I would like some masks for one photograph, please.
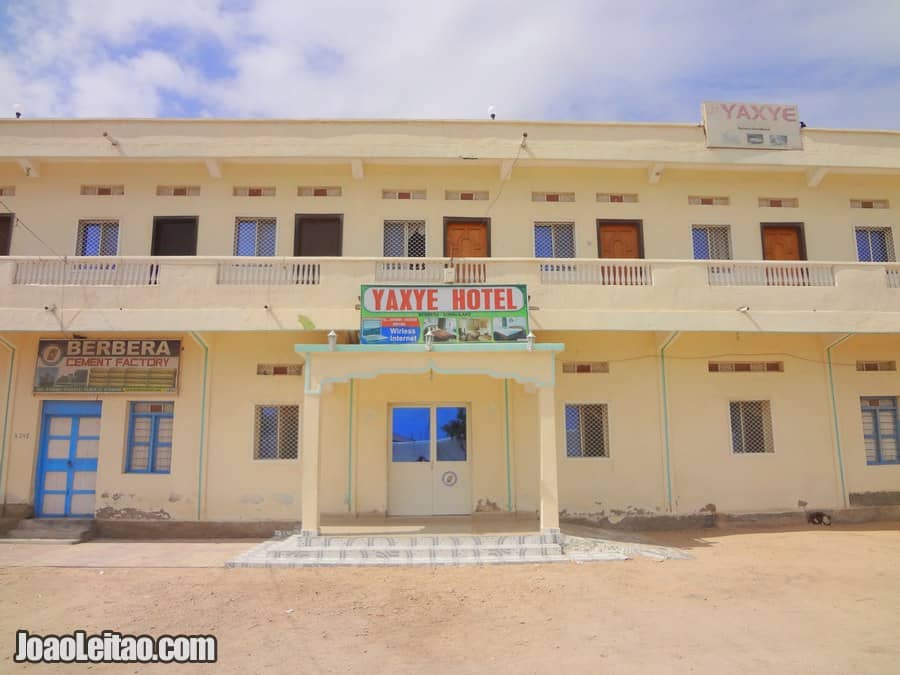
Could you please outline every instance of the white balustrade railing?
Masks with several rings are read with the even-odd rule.
[[[319,285],[321,281],[321,264],[317,262],[283,261],[275,261],[256,258],[251,261],[242,260],[238,261],[219,261],[217,265],[217,283],[224,285]]]
[[[552,261],[542,262],[538,265],[541,284],[586,284],[614,286],[647,286],[652,285],[651,263],[640,261],[620,261],[615,262],[603,260],[580,261],[560,259],[556,259]]]
[[[155,285],[159,284],[159,259],[137,261],[120,258],[106,257],[80,257],[73,258],[36,259],[16,262],[14,283],[23,285],[84,286],[134,286]]]
[[[375,262],[375,281],[384,282],[430,282],[438,283],[444,281],[444,270],[448,268],[448,263],[442,261],[426,260],[417,261],[409,258],[397,258],[399,259],[380,260]]]
[[[887,283],[888,287],[893,288],[900,288],[900,266],[891,266],[886,269]]]
[[[783,286],[794,287],[817,286],[835,286],[834,266],[830,264],[762,261],[752,262],[716,261],[707,261],[708,284],[712,286]]]

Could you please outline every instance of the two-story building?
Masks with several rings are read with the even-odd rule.
[[[9,120],[0,122],[0,496],[6,515],[94,517],[100,521],[302,522],[304,530],[318,531],[321,514],[430,516],[506,512],[539,515],[542,530],[557,529],[560,515],[605,523],[650,516],[830,510],[900,504],[897,409],[900,392],[900,272],[893,245],[900,205],[900,133],[803,128],[801,149],[710,147],[703,125],[466,121]]]

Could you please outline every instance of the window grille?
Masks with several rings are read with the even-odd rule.
[[[730,205],[730,198],[727,196],[688,196],[688,205],[717,206],[726,206]]]
[[[0,186],[0,196],[5,197],[10,197],[15,196],[16,192],[16,186],[12,185],[6,185],[4,186]]]
[[[125,194],[124,185],[82,185],[80,191],[80,195],[93,196],[121,196]]]
[[[532,192],[532,202],[575,202],[575,192]]]
[[[233,196],[256,197],[272,197],[276,196],[276,188],[273,186],[233,186]]]
[[[873,209],[886,209],[890,208],[889,200],[885,199],[850,199],[850,208]]]
[[[694,260],[713,259],[730,260],[732,256],[730,244],[730,227],[721,225],[711,226],[698,226],[692,226],[692,239]]]
[[[708,372],[784,372],[784,363],[779,361],[767,362],[763,361],[745,362],[714,362],[710,361],[708,364]]]
[[[118,254],[118,239],[119,225],[117,221],[111,220],[81,220],[78,225],[77,246],[76,256],[113,256]]]
[[[895,464],[900,463],[900,455],[898,455],[898,434],[897,397],[865,397],[861,399],[862,422],[867,464]]]
[[[279,459],[296,459],[298,455],[299,429],[299,405],[257,405],[255,409],[255,436],[254,459],[262,460]]]
[[[732,443],[733,452],[737,454],[756,453],[770,453],[774,452],[770,406],[770,401],[757,400],[759,401],[730,401],[730,412]]]
[[[338,186],[299,186],[297,189],[297,195],[304,197],[338,197],[342,196],[342,187]]]
[[[895,254],[891,227],[856,227],[855,232],[858,260],[862,262],[895,262]]]
[[[425,221],[419,220],[414,221],[393,220],[384,222],[383,237],[383,256],[388,257],[426,257],[426,234]]]
[[[596,201],[604,203],[636,203],[639,201],[637,193],[596,193]]]
[[[476,191],[472,190],[464,191],[455,191],[449,190],[445,192],[445,200],[476,201],[485,201],[489,199],[489,191]]]
[[[130,402],[128,445],[126,456],[126,472],[141,473],[167,473],[171,472],[174,402],[145,402]]]
[[[606,404],[566,404],[565,409],[566,451],[567,457],[609,457],[608,422],[608,412]]]
[[[861,360],[856,362],[856,370],[862,372],[885,371],[896,371],[896,361],[867,361]]]
[[[412,199],[417,200],[422,200],[426,199],[426,190],[382,190],[382,199],[408,200]]]
[[[797,208],[799,205],[799,200],[796,198],[759,198],[758,203],[759,207],[780,208]]]
[[[598,362],[571,362],[567,361],[562,363],[562,372],[569,374],[578,374],[609,373],[609,362],[602,361]]]
[[[285,375],[298,376],[303,374],[303,364],[265,364],[261,363],[257,365],[257,375],[276,376]]]
[[[534,227],[534,255],[538,258],[575,258],[574,222],[535,222]]]
[[[158,185],[156,189],[156,196],[200,196],[200,185]]]
[[[269,218],[238,217],[235,221],[234,242],[234,256],[274,256],[276,248],[276,218]]]

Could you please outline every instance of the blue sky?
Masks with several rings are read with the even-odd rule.
[[[900,129],[900,0],[665,1],[609,2],[605,0],[509,1],[474,0],[369,2],[288,0],[0,0],[0,114],[11,114],[18,103],[27,117],[107,117],[484,118],[492,104],[501,119],[697,122],[702,100],[739,100],[798,104],[809,126]]]

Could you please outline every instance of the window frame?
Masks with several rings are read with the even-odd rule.
[[[728,403],[728,422],[731,452],[731,456],[764,456],[776,454],[775,439],[774,416],[772,412],[772,399],[730,399]],[[765,410],[768,416],[768,434],[766,428],[765,420],[763,420],[763,451],[750,451],[746,450],[747,445],[746,434],[742,432],[742,444],[743,450],[737,450],[734,443],[735,433],[731,411],[731,406],[737,404],[741,406],[740,416],[742,425],[744,427],[744,417],[743,406],[752,403],[765,404]]]
[[[234,224],[233,251],[233,257],[275,257],[277,253],[277,243],[278,229],[276,217],[251,216],[236,216]],[[253,223],[254,229],[254,252],[251,254],[245,254],[239,253],[239,230],[241,225],[246,223],[249,224]],[[261,233],[260,235],[261,225],[266,226],[271,226],[272,230],[272,253],[260,253]]]
[[[718,261],[730,261],[734,260],[734,255],[731,225],[727,224],[717,223],[712,224],[694,223],[691,226],[691,240],[693,260]],[[721,229],[725,231],[726,242],[728,257],[724,258],[715,258],[711,257],[703,258],[697,258],[694,237],[695,230],[704,230],[706,235],[707,245],[708,250],[711,251],[712,249],[709,233],[710,229]]]
[[[428,225],[427,220],[423,218],[416,219],[408,218],[385,218],[382,222],[382,257],[387,258],[427,258],[429,248]],[[387,246],[387,230],[389,226],[398,226],[403,225],[403,241],[404,255],[388,255],[385,250]],[[410,255],[410,249],[409,242],[411,225],[421,226],[424,240],[424,246],[422,255]]]
[[[75,255],[79,257],[88,257],[92,258],[109,257],[115,257],[119,255],[121,240],[121,234],[120,221],[115,218],[83,218],[78,220],[76,227]],[[83,250],[85,246],[85,238],[87,230],[91,226],[97,226],[100,228],[99,253],[84,253]],[[104,247],[104,243],[109,236],[107,233],[110,229],[115,231],[115,253],[102,253]]]
[[[548,258],[553,259],[573,259],[577,258],[577,247],[575,221],[542,221],[533,221],[532,235],[533,251],[533,257],[539,260]],[[542,256],[538,255],[538,229],[545,227],[550,229],[550,243],[552,256]],[[563,255],[559,255],[557,237],[558,231],[563,228],[569,229],[571,236],[571,255],[567,256]]]
[[[857,254],[856,262],[879,264],[886,264],[896,262],[896,252],[894,244],[893,229],[891,225],[854,225],[852,229],[853,241],[853,246]],[[871,259],[871,253],[873,249],[871,241],[871,236],[873,232],[879,232],[883,234],[885,238],[885,248],[886,260],[882,261],[872,260],[861,260],[859,248],[859,236],[861,232],[866,232],[868,236],[868,245]]]
[[[296,402],[267,402],[252,404],[251,443],[251,458],[253,462],[296,462],[300,460],[301,456],[302,430],[302,406]],[[276,431],[276,451],[280,454],[273,457],[264,457],[259,454],[260,443],[259,426],[257,421],[259,415],[258,411],[264,408],[273,408],[278,411]],[[281,410],[286,408],[297,408],[297,421],[295,453],[293,457],[280,457],[281,437]]]
[[[167,475],[172,473],[172,464],[174,460],[174,401],[155,401],[137,400],[128,402],[128,425],[124,473],[137,474],[150,474]],[[149,439],[147,443],[148,452],[147,469],[135,469],[132,464],[133,459],[135,422],[136,418],[150,418],[151,422],[150,427]],[[158,437],[160,419],[172,419],[172,441],[160,444]],[[157,452],[160,446],[168,447],[170,452],[169,469],[160,471],[157,466]],[[137,412],[134,407],[139,404],[157,404],[165,406],[171,405],[171,412]]]
[[[867,466],[883,466],[900,465],[900,427],[898,427],[898,396],[863,396],[860,397],[863,450]],[[879,429],[879,417],[876,412],[887,409],[893,412],[894,435],[895,445],[898,449],[896,453],[897,459],[890,461],[882,460],[881,441],[883,437]],[[867,411],[875,413],[873,419],[876,461],[869,461],[865,447],[867,437],[865,433],[864,417]],[[876,399],[889,399],[893,401],[893,408],[888,408],[864,405],[863,400]]]
[[[562,418],[563,422],[562,427],[564,441],[562,445],[565,460],[607,460],[612,458],[610,443],[611,434],[610,430],[611,422],[610,407],[608,402],[596,401],[571,401],[563,403]],[[584,442],[585,432],[581,409],[591,406],[601,407],[604,426],[601,438],[603,454],[591,455],[584,452],[585,446]],[[567,412],[569,408],[578,409],[579,443],[579,454],[569,454],[569,435],[567,425]]]

